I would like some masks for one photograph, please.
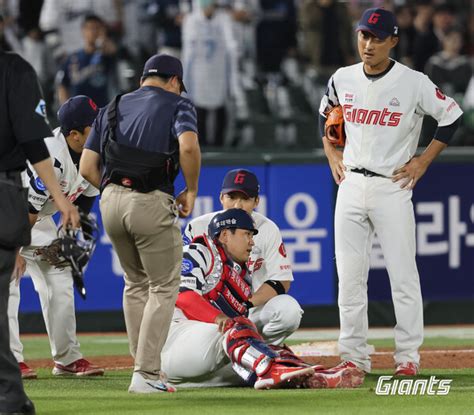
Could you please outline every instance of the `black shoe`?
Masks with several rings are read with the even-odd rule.
[[[28,399],[26,401],[20,409],[16,410],[13,412],[0,412],[0,415],[14,415],[18,414],[19,415],[24,414],[35,415],[35,408],[32,401]]]

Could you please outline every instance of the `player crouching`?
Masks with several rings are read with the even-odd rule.
[[[208,234],[196,237],[191,244],[184,248],[181,284],[174,317],[162,355],[162,367],[173,383],[190,383],[208,386],[237,385],[242,383],[237,376],[256,389],[355,387],[363,382],[363,372],[355,367],[336,370],[324,370],[319,366],[310,366],[298,358],[289,348],[267,344],[254,323],[246,317],[248,313],[246,302],[251,296],[251,277],[246,266],[253,244],[253,237],[257,232],[251,217],[242,209],[229,209],[215,215],[209,225]],[[230,359],[232,371],[228,370]]]

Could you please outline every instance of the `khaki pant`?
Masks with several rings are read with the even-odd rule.
[[[125,319],[131,354],[135,361],[135,370],[152,379],[158,379],[161,366],[161,351],[166,340],[179,287],[182,255],[182,243],[178,221],[178,212],[173,197],[158,190],[144,194],[110,183],[103,192],[100,205],[104,226],[125,272],[125,284],[123,302]]]

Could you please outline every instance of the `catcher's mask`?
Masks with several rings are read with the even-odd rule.
[[[58,238],[49,245],[38,249],[34,252],[38,255],[42,255],[42,260],[46,261],[57,268],[62,269],[68,266],[71,266],[74,285],[82,298],[86,299],[86,291],[83,280],[83,275],[84,269],[93,254],[99,234],[99,228],[94,218],[90,215],[80,212],[81,229],[75,230],[61,226],[58,229]]]

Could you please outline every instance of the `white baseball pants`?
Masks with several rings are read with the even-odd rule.
[[[396,364],[410,361],[419,364],[419,355],[418,350],[423,341],[423,313],[420,283],[415,258],[416,251],[415,238],[415,221],[412,200],[412,191],[400,188],[400,183],[393,183],[390,178],[378,177],[366,177],[362,174],[347,171],[345,178],[339,187],[335,212],[335,241],[336,261],[339,280],[339,296],[338,300],[341,328],[339,340],[339,349],[342,359],[354,362],[365,371],[369,372],[371,368],[367,345],[368,323],[367,307],[368,303],[367,286],[370,254],[374,232],[376,233],[381,245],[390,281],[397,325],[394,330],[396,349],[394,358]]]
[[[218,331],[217,325],[184,319],[172,322],[166,343],[162,352],[162,369],[167,374],[170,381],[174,383],[189,383],[196,387],[198,383],[202,386],[217,386],[238,385],[243,382],[232,370],[224,350],[223,334]],[[269,300],[265,305],[251,309],[249,317],[256,325],[259,331],[267,342],[273,344],[280,344],[299,327],[303,312],[297,301],[289,295],[279,295]]]
[[[59,270],[40,260],[40,257],[33,257],[34,248],[27,248],[22,250],[22,255],[25,259],[27,264],[26,271],[31,277],[35,288],[39,295],[44,320],[49,339],[52,355],[54,362],[66,366],[81,358],[80,347],[76,335],[76,323],[72,276],[69,268]],[[13,280],[10,284],[10,295],[8,307],[8,311],[10,334],[10,347],[17,361],[24,361],[23,346],[20,340],[18,318],[18,312],[20,300],[20,290]]]

